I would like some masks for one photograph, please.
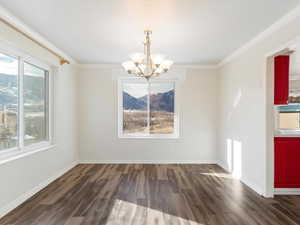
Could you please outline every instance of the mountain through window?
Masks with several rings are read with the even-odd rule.
[[[175,103],[175,97],[176,81],[154,81],[150,82],[124,81],[121,84],[121,93],[122,103],[120,108],[122,109],[121,116],[122,122],[121,131],[121,135],[127,137],[177,137],[177,131]]]
[[[49,67],[42,63],[40,63],[32,58],[27,57],[25,62],[23,56],[18,56],[17,53],[12,56],[8,54],[0,52],[0,154],[9,151],[19,151],[35,149],[41,146],[45,146],[50,144],[49,127]]]

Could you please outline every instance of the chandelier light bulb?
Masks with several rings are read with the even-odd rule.
[[[155,71],[155,74],[161,74],[163,72],[163,68],[162,67],[158,67]]]
[[[162,69],[167,70],[169,70],[173,64],[173,61],[169,60],[164,60],[166,61],[163,61],[161,65]]]
[[[145,58],[145,55],[142,53],[135,53],[131,55],[130,54],[130,58],[134,64],[141,64]]]
[[[122,64],[122,65],[127,72],[132,72],[135,68],[135,64],[131,61],[127,61]]]
[[[164,61],[165,57],[164,55],[160,54],[154,54],[156,55],[152,55],[151,58],[152,61],[154,65],[158,66]]]

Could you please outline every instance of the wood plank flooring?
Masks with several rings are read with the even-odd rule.
[[[294,196],[283,196],[272,199],[266,199],[258,195],[246,186],[234,179],[218,166],[214,165],[177,165],[79,165],[51,184],[16,209],[0,220],[0,225],[245,225],[291,225],[300,224],[300,197]]]

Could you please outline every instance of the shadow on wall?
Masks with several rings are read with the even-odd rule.
[[[227,159],[226,161],[229,172],[231,172],[233,177],[239,179],[242,177],[242,142],[228,138],[227,141],[226,157]]]
[[[240,103],[242,96],[242,90],[243,89],[239,88],[237,94],[234,99],[232,106],[232,109],[228,114],[227,120],[230,121],[235,110],[238,106]]]

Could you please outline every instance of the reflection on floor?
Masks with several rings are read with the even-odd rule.
[[[219,167],[215,165],[177,165],[79,165],[51,184],[22,205],[0,220],[0,225],[116,225],[220,225],[264,224],[279,225],[300,224],[300,197],[294,196],[283,196],[272,199],[264,199],[232,177]]]

